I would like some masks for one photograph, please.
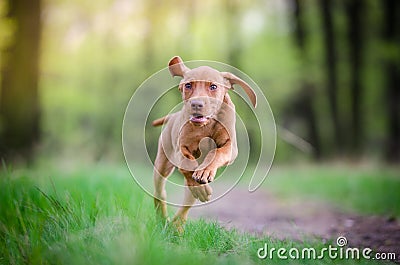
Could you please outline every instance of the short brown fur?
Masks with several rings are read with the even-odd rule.
[[[206,66],[190,69],[186,67],[180,57],[176,56],[169,61],[169,69],[172,76],[178,76],[182,77],[179,87],[184,104],[182,110],[159,119],[153,121],[152,126],[164,125],[159,141],[157,156],[154,164],[155,205],[158,215],[167,220],[165,180],[171,174],[174,168],[178,168],[185,178],[186,189],[182,206],[177,212],[171,223],[181,232],[190,208],[198,198],[202,203],[211,199],[212,189],[208,183],[212,182],[219,167],[232,163],[237,155],[237,148],[235,126],[235,108],[227,92],[235,84],[240,85],[247,94],[255,107],[256,103],[256,95],[249,85],[239,78],[229,72],[221,72]]]

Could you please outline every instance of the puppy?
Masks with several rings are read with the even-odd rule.
[[[210,67],[206,66],[190,69],[185,66],[181,58],[177,56],[171,59],[169,63],[169,70],[172,76],[182,77],[179,86],[183,101],[183,107],[180,111],[156,120],[152,124],[156,126],[165,125],[159,139],[158,150],[154,166],[154,182],[155,188],[154,197],[156,211],[160,217],[167,219],[165,181],[176,167],[184,175],[186,188],[183,203],[174,217],[172,222],[178,230],[183,231],[183,225],[187,219],[188,211],[198,198],[202,203],[211,199],[212,189],[208,184],[214,180],[217,169],[222,166],[228,165],[234,161],[238,153],[235,128],[235,108],[227,92],[236,84],[242,87],[250,99],[254,107],[256,106],[256,94],[246,82],[229,72],[220,72]]]

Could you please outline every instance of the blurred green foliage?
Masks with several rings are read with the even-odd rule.
[[[306,49],[301,52],[294,40],[293,3],[289,1],[272,0],[266,1],[255,0],[247,1],[182,1],[134,0],[70,1],[62,0],[52,1],[44,0],[42,10],[42,32],[40,90],[42,113],[42,154],[74,158],[75,154],[90,160],[121,159],[121,130],[124,111],[130,98],[137,87],[154,72],[164,68],[172,56],[179,55],[185,60],[213,60],[231,64],[248,74],[262,89],[270,103],[278,124],[283,124],[286,108],[302,93],[299,84],[302,80],[311,81],[314,87],[313,94],[315,111],[322,145],[329,151],[332,126],[330,120],[326,92],[324,86],[325,79],[321,20],[317,1],[302,1],[307,34]],[[365,155],[378,158],[384,142],[386,123],[382,89],[383,85],[382,71],[378,64],[382,57],[398,55],[398,48],[384,43],[377,38],[382,14],[376,1],[365,1],[366,12],[364,64],[362,78],[364,98],[362,105],[362,123],[365,128]],[[342,4],[337,4],[333,10],[338,40],[339,94],[341,117],[347,119],[350,111],[348,94],[349,80],[348,48],[345,44],[346,22]],[[279,137],[278,141],[277,160],[284,161],[300,157],[307,159],[313,156],[309,153],[304,153]],[[0,22],[1,34],[0,47],[7,45],[9,32],[13,29],[3,16]],[[293,133],[307,140],[306,128],[300,121],[294,120],[289,126]],[[149,134],[155,144],[159,130]],[[0,11],[6,9],[5,1],[0,1]],[[173,100],[179,100],[178,92]],[[167,113],[158,113],[161,117]]]
[[[178,1],[159,2],[155,1],[103,1],[92,6],[92,2],[56,1],[58,2],[45,2],[42,59],[42,80],[41,85],[43,112],[44,149],[59,154],[67,151],[68,156],[76,152],[88,151],[88,156],[97,159],[119,156],[122,121],[125,108],[132,94],[141,83],[154,72],[166,67],[168,60],[175,55],[180,55],[184,60],[207,59],[229,63],[228,57],[231,37],[226,34],[229,26],[224,2],[208,1],[186,3]],[[253,1],[248,3],[234,2],[241,10],[239,16],[234,18],[241,22],[241,28],[235,29],[244,46],[240,55],[240,65],[234,65],[248,74],[261,86],[274,108],[280,106],[295,88],[294,84],[298,75],[296,70],[299,66],[291,40],[288,21],[282,21],[282,16],[268,10],[268,5],[281,12],[288,12],[278,3],[270,3],[266,6],[261,2]],[[157,114],[163,116],[168,112]],[[266,18],[264,12],[269,13]]]

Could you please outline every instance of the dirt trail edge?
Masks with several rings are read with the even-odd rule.
[[[259,190],[250,194],[245,188],[237,186],[224,197],[207,205],[193,208],[190,214],[190,218],[208,218],[216,220],[223,226],[228,229],[234,228],[242,231],[269,236],[280,239],[289,239],[299,241],[315,238],[323,240],[335,240],[340,236],[346,236],[349,247],[369,247],[375,252],[385,253],[392,252],[396,253],[397,258],[396,262],[399,262],[400,250],[400,222],[394,218],[387,218],[380,216],[365,216],[346,214],[323,202],[299,200],[291,200],[281,199],[269,193]]]

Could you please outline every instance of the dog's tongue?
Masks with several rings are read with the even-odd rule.
[[[190,117],[190,121],[196,123],[203,123],[207,121],[207,118],[205,116],[197,115],[198,116],[194,115]]]

